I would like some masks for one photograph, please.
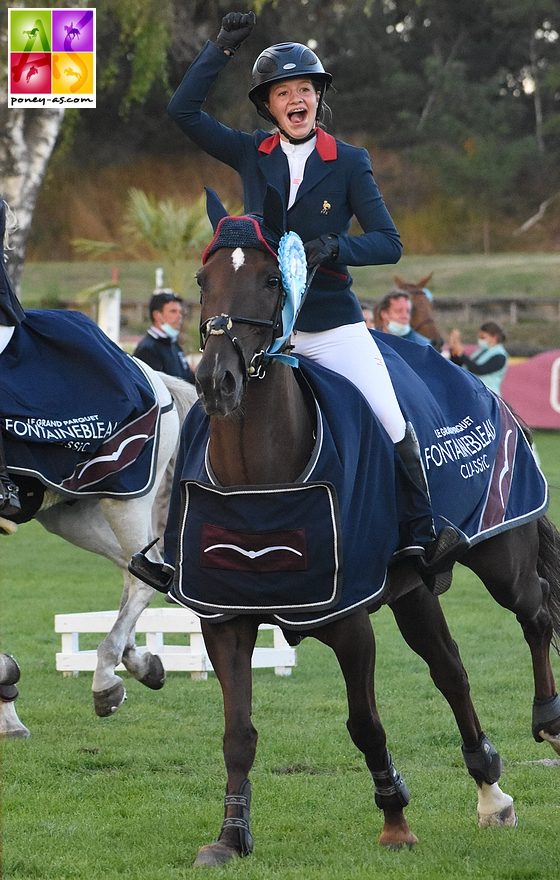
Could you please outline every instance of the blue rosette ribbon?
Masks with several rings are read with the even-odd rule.
[[[281,350],[287,342],[293,330],[307,287],[308,276],[306,256],[302,240],[297,233],[291,231],[285,233],[280,240],[278,250],[278,260],[285,296],[285,300],[282,312],[282,335],[276,338],[268,349],[267,354],[278,358],[292,366],[298,366],[298,360],[293,356],[281,353]]]

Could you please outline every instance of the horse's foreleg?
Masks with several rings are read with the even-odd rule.
[[[96,714],[101,717],[113,714],[122,704],[126,698],[126,691],[122,679],[115,672],[116,666],[122,661],[129,674],[152,689],[158,689],[163,686],[165,679],[164,668],[160,658],[148,651],[139,651],[135,644],[135,625],[141,613],[148,605],[154,593],[153,589],[127,574],[124,579],[128,582],[125,592],[126,599],[121,606],[118,617],[112,629],[97,648],[97,663],[92,682],[93,701]]]
[[[478,790],[478,820],[480,826],[495,825],[515,825],[517,821],[512,798],[500,790],[498,783],[501,773],[501,758],[483,732],[471,699],[467,674],[462,663],[457,646],[451,636],[438,599],[423,586],[405,595],[391,605],[397,624],[408,645],[427,663],[433,681],[447,701],[454,715],[463,741],[462,750],[466,768],[477,784]]]
[[[346,685],[349,715],[347,727],[353,742],[363,755],[374,782],[376,804],[384,813],[384,825],[379,841],[381,845],[395,849],[416,844],[418,839],[410,830],[403,811],[409,800],[409,793],[404,781],[396,769],[386,746],[386,736],[376,707],[374,689],[375,642],[369,617],[366,611],[362,610],[348,617],[314,631],[313,635],[333,649],[340,665]]]
[[[135,643],[135,626],[140,615],[148,605],[154,594],[154,590],[131,575],[125,568],[123,592],[118,617],[112,629],[98,647],[97,664],[92,683],[94,706],[97,715],[102,717],[113,714],[123,703],[126,693],[122,680],[115,672],[116,666],[122,661],[129,674],[152,689],[163,687],[165,675],[161,659],[149,651],[138,652]],[[121,549],[121,555],[127,563],[139,546],[145,546],[144,541],[148,543],[151,537],[150,517],[153,500],[154,489],[148,496],[127,502],[103,499],[100,504],[109,528],[116,538]]]
[[[200,848],[194,864],[198,866],[214,866],[223,864],[235,857],[249,855],[254,847],[250,827],[250,810],[251,788],[248,777],[254,762],[257,742],[257,732],[251,721],[252,683],[251,659],[258,631],[258,621],[251,617],[239,617],[224,623],[209,624],[203,621],[202,628],[208,654],[221,686],[223,695],[225,726],[223,742],[223,751],[227,774],[227,784],[224,805],[224,821],[217,841]]]
[[[20,670],[18,664],[11,655],[0,653],[0,737],[28,737],[30,733],[20,720],[15,709],[15,701],[18,695],[17,683],[20,677]]]

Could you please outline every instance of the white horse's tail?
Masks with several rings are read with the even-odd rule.
[[[195,387],[190,383],[162,372],[158,372],[158,374],[172,396],[176,406],[181,425],[193,404],[197,401],[198,397]]]

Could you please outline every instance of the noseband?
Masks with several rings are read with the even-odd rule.
[[[232,332],[234,323],[267,328],[271,328],[271,345],[281,325],[280,318],[285,297],[285,292],[282,286],[277,299],[272,319],[249,318],[242,316],[222,314],[211,317],[200,325],[200,351],[203,352],[210,336],[217,335],[224,335],[229,339],[238,355],[242,371],[244,385],[249,378],[264,378],[266,374],[266,368],[270,358],[267,353],[268,347],[254,353],[248,365],[236,335]]]

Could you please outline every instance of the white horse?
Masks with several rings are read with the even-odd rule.
[[[97,715],[104,716],[114,713],[124,701],[126,694],[121,678],[115,674],[115,667],[122,662],[129,674],[148,687],[159,690],[164,684],[165,674],[160,658],[148,652],[138,652],[135,645],[135,625],[141,613],[148,605],[155,591],[129,573],[127,567],[132,555],[154,540],[152,520],[153,507],[162,478],[176,450],[182,423],[186,414],[197,398],[195,388],[186,382],[152,370],[143,363],[142,368],[148,373],[162,409],[156,475],[152,489],[141,497],[126,499],[87,497],[70,504],[61,503],[68,499],[61,494],[47,490],[41,507],[35,517],[47,530],[80,547],[107,558],[116,564],[124,573],[124,585],[117,622],[97,649],[97,664],[92,683],[94,707]],[[10,655],[0,653],[0,736],[28,736],[29,732],[19,719],[15,707],[19,666]],[[155,561],[162,561],[156,546],[149,552]],[[172,397],[175,404],[174,408],[164,411]]]

